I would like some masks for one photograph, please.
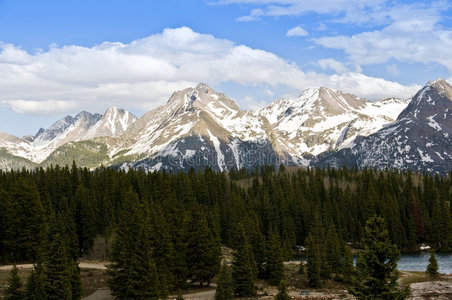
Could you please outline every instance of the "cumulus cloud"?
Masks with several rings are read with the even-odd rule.
[[[290,37],[293,36],[307,36],[308,34],[309,33],[300,26],[295,26],[297,27],[292,28],[287,31],[286,36]]]
[[[430,63],[432,62],[440,64],[452,71],[452,57],[449,52],[452,46],[452,31],[443,28],[440,24],[442,20],[441,11],[449,5],[442,5],[442,2],[436,2],[430,6],[423,4],[415,4],[398,6],[393,9],[386,12],[386,16],[390,19],[390,23],[379,30],[368,31],[349,36],[345,35],[318,38],[313,40],[319,45],[329,48],[343,50],[348,56],[348,58],[351,62],[362,65],[385,63],[392,59],[399,62],[416,63]]]
[[[145,111],[165,103],[172,92],[203,82],[214,85],[229,82],[272,89],[277,86],[282,86],[296,94],[305,88],[324,85],[354,93],[363,97],[376,98],[392,95],[406,97],[414,93],[417,86],[404,86],[400,84],[349,72],[334,76],[302,71],[299,66],[267,51],[252,48],[206,34],[197,33],[187,27],[172,29],[166,29],[162,32],[127,44],[116,42],[107,42],[91,47],[84,47],[75,45],[63,46],[54,46],[47,50],[29,54],[16,45],[0,43],[0,101],[16,112],[46,114],[67,112],[74,113],[81,109],[92,111],[104,111],[106,107],[113,105],[130,109]],[[338,69],[333,62],[329,62],[329,67]]]
[[[342,63],[334,59],[330,58],[326,59],[322,59],[318,61],[318,65],[324,70],[330,69],[335,71],[337,73],[344,73],[348,71],[348,68]]]

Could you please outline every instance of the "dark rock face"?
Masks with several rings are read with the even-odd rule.
[[[374,134],[355,141],[355,146],[350,149],[345,149],[335,153],[325,153],[319,156],[316,165],[338,167],[345,165],[351,167],[370,167],[431,172],[445,174],[452,170],[452,87],[445,80],[437,80],[428,84],[416,94],[408,106],[399,116],[396,121]]]
[[[219,153],[208,137],[190,136],[176,141],[167,147],[168,148],[151,158],[147,158],[136,162],[131,165],[132,168],[141,168],[154,171],[164,169],[169,171],[194,169],[197,170],[209,167],[217,171],[229,170],[233,168],[237,169],[244,168],[251,170],[257,167],[268,165],[278,166],[285,162],[276,152],[269,141],[265,140],[254,142],[235,140],[226,143],[220,140]],[[172,149],[170,152],[167,149]]]

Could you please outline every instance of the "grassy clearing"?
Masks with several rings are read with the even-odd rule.
[[[426,272],[414,271],[400,271],[400,273],[399,284],[403,286],[409,285],[415,283],[425,282],[438,281],[452,281],[452,277],[449,275],[441,275],[441,274],[436,277],[432,277],[425,273]]]

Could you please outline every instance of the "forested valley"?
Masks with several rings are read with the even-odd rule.
[[[450,200],[452,196],[452,175],[446,176],[393,171],[334,169],[279,168],[265,167],[253,171],[239,170],[218,173],[209,169],[176,173],[160,172],[149,173],[139,170],[121,170],[101,167],[95,170],[79,168],[75,164],[66,167],[54,166],[44,169],[13,171],[0,171],[0,264],[30,262],[35,264],[33,292],[42,289],[42,295],[60,295],[49,299],[80,299],[77,259],[90,256],[99,240],[107,241],[109,285],[114,295],[148,299],[166,298],[171,292],[185,288],[192,282],[207,286],[214,277],[233,279],[237,296],[253,295],[253,279],[264,278],[276,286],[282,278],[281,262],[292,259],[295,250],[303,246],[308,248],[308,256],[316,262],[314,273],[323,278],[337,277],[347,282],[346,262],[350,260],[351,248],[361,249],[366,221],[374,216],[383,217],[391,242],[404,251],[416,251],[422,242],[442,251],[452,251],[452,225]],[[233,248],[232,274],[221,265],[221,246]]]

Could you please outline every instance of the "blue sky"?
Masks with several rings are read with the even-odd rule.
[[[67,114],[73,115],[82,110],[102,113],[110,106],[119,106],[139,115],[164,103],[173,91],[204,82],[236,100],[242,109],[257,109],[281,97],[298,95],[305,88],[323,85],[353,93],[372,100],[392,96],[407,98],[428,81],[440,77],[452,80],[452,26],[451,1],[323,0],[242,0],[92,1],[0,0],[0,119],[0,130],[19,136],[36,133],[40,126],[47,126]]]

